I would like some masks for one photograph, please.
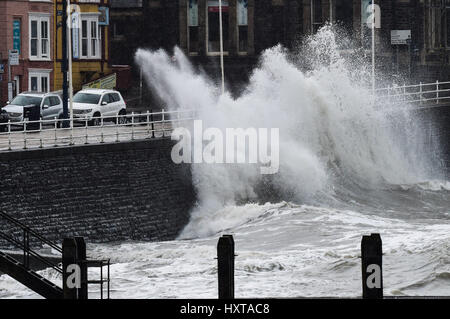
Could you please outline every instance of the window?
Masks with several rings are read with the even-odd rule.
[[[121,20],[112,22],[112,26],[113,36],[114,39],[123,39],[126,33],[126,24],[130,22],[125,19],[123,20]]]
[[[50,97],[50,106],[56,106],[60,104],[60,99],[58,97],[54,96]]]
[[[450,49],[450,1],[448,0],[446,2],[445,12],[446,22],[445,28],[446,32],[446,48],[449,49]]]
[[[238,0],[237,3],[237,12],[238,34],[238,51],[241,52],[247,52],[248,48],[248,0]]]
[[[94,17],[81,17],[81,57],[87,59],[96,59],[100,58],[100,50],[99,46],[100,40],[100,30],[98,24],[98,16]]]
[[[105,94],[102,99],[102,103],[106,102],[107,103],[109,104],[110,103],[114,101],[111,101],[110,96],[110,94]]]
[[[50,72],[46,71],[42,71],[44,72],[29,72],[29,89],[30,91],[39,92],[49,92],[50,88],[49,86],[50,82]]]
[[[39,16],[31,16],[30,19],[30,59],[50,60],[50,40],[49,36],[50,32],[49,27],[50,26],[49,17]]]
[[[46,97],[44,100],[42,105],[49,107],[51,106],[51,102],[50,97]]]
[[[350,34],[352,33],[353,27],[353,1],[343,0],[334,0],[335,6],[335,19],[338,24],[342,27]]]
[[[322,1],[320,0],[311,0],[311,29],[313,33],[317,32],[318,30],[322,25]]]
[[[114,93],[110,94],[110,97],[111,101],[116,102],[120,102],[120,97],[118,93]]]
[[[190,53],[196,53],[198,52],[199,40],[199,36],[198,13],[198,0],[189,0],[188,3],[188,49]]]
[[[208,31],[207,33],[208,53],[216,53],[220,52],[220,34],[219,5],[219,0],[208,0],[207,11],[207,22]],[[223,40],[223,50],[228,52],[228,43],[229,38],[228,33],[229,25],[228,21],[229,17],[228,12],[228,1],[222,0],[222,18]]]
[[[96,94],[84,93],[79,92],[77,93],[76,93],[73,99],[74,102],[79,103],[94,104],[98,104],[100,99],[101,95]]]

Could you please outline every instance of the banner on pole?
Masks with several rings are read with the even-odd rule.
[[[77,59],[80,57],[80,53],[79,42],[80,44],[79,35],[80,26],[79,19],[80,21],[79,13],[76,12],[71,15],[71,19],[72,21],[71,25],[72,31],[72,44],[73,58]]]
[[[21,47],[21,21],[19,20],[14,20],[13,23],[13,49],[18,51],[20,55]]]
[[[244,26],[248,25],[248,0],[238,0],[237,5],[237,11],[238,25],[240,26]]]
[[[198,0],[189,0],[189,26],[198,26]]]

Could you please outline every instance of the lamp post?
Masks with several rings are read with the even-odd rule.
[[[68,77],[69,83],[69,102],[70,122],[70,126],[73,130],[73,89],[72,68],[72,16],[72,12],[71,7],[70,0],[67,0],[68,16],[68,22],[69,20],[67,31],[68,29],[68,36],[67,34],[68,44],[68,55],[69,73]]]
[[[375,0],[372,0],[372,21],[371,25],[372,35],[372,93],[374,97],[375,95],[375,24],[376,20],[375,13]]]
[[[67,31],[68,23],[67,12],[68,14],[67,2],[63,0],[62,21],[62,62],[63,84],[63,115],[64,121],[69,117],[68,112],[68,81],[67,72],[68,68],[67,63],[68,56],[67,49],[67,37],[68,33]],[[67,122],[63,121],[63,127],[67,127]]]
[[[219,21],[220,41],[220,53],[221,73],[221,91],[223,95],[225,92],[225,88],[224,69],[224,63],[223,44],[223,34],[222,15],[222,0],[219,0]]]

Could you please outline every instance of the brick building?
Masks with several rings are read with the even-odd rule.
[[[4,0],[0,2],[0,62],[3,66],[3,73],[0,73],[0,103],[4,104],[8,99],[8,82],[13,81],[14,85],[13,96],[22,91],[49,91],[53,90],[53,64],[54,54],[52,47],[54,41],[53,22],[53,11],[54,9],[52,1]],[[11,67],[11,79],[8,78],[8,51],[14,49],[19,50],[19,65]]]
[[[313,33],[326,22],[338,23],[345,28],[357,44],[365,43],[364,36],[370,36],[370,30],[366,27],[367,14],[366,9],[371,0],[222,0],[223,12],[225,63],[227,82],[235,84],[245,80],[245,75],[255,64],[260,53],[265,49],[280,43],[290,49],[306,35]],[[137,0],[133,1],[111,0],[112,43],[111,60],[116,64],[133,64],[133,54],[138,47],[171,49],[176,45],[180,46],[195,64],[199,64],[214,77],[219,75],[218,8],[218,0]],[[438,0],[377,0],[381,13],[381,28],[376,30],[377,68],[394,71],[411,78],[411,82],[442,80],[447,80],[449,73],[450,31],[450,1]],[[407,44],[391,45],[391,30],[411,30],[411,39]]]

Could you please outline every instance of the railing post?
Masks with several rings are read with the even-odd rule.
[[[81,282],[81,286],[78,290],[78,299],[88,299],[88,267],[86,262],[87,258],[86,249],[86,244],[83,237],[74,237],[77,247],[77,259],[81,272],[80,278]]]
[[[420,91],[419,97],[420,103],[421,106],[422,104],[422,93],[423,89],[422,87],[422,83],[421,81],[419,85]]]
[[[81,287],[81,270],[77,262],[77,244],[74,238],[65,238],[63,241],[62,250],[63,250],[62,254],[63,276],[62,275],[63,283],[62,282],[63,289],[63,299],[78,299],[78,291]]]
[[[54,145],[56,148],[57,144],[57,126],[58,124],[56,116],[54,119],[55,119],[54,135]]]
[[[162,109],[162,127],[163,137],[165,137],[165,116],[164,109]]]
[[[361,243],[362,272],[363,299],[383,299],[383,288],[382,265],[382,242],[379,234],[372,234],[369,236],[363,236]]]
[[[132,127],[132,131],[131,140],[134,140],[134,112],[132,112],[132,125],[131,123]]]
[[[83,144],[89,144],[88,139],[88,123],[86,120],[85,131],[85,143]]]
[[[23,243],[24,249],[23,254],[24,252],[23,259],[23,263],[26,268],[29,268],[29,233],[27,228],[24,228],[23,231]]]
[[[439,82],[437,79],[436,84],[436,104],[440,103],[439,102]]]
[[[149,112],[148,109],[146,113],[147,129],[147,138],[150,138],[150,121]]]
[[[11,122],[12,121],[8,120],[8,149],[10,152],[12,148],[11,147]]]
[[[234,299],[234,265],[235,255],[234,251],[235,249],[234,240],[232,235],[224,235],[219,239],[217,248],[218,264],[218,293],[219,299]]]
[[[101,121],[101,139],[100,143],[104,143],[104,118],[102,114]]]
[[[26,126],[26,122],[24,122],[25,124],[25,129],[23,134],[24,136],[24,144],[23,149],[25,149],[26,151],[27,147],[27,135]]]
[[[151,120],[152,134],[152,138],[156,138],[155,137],[154,120],[153,111],[152,109],[150,110],[151,114],[150,116]]]

